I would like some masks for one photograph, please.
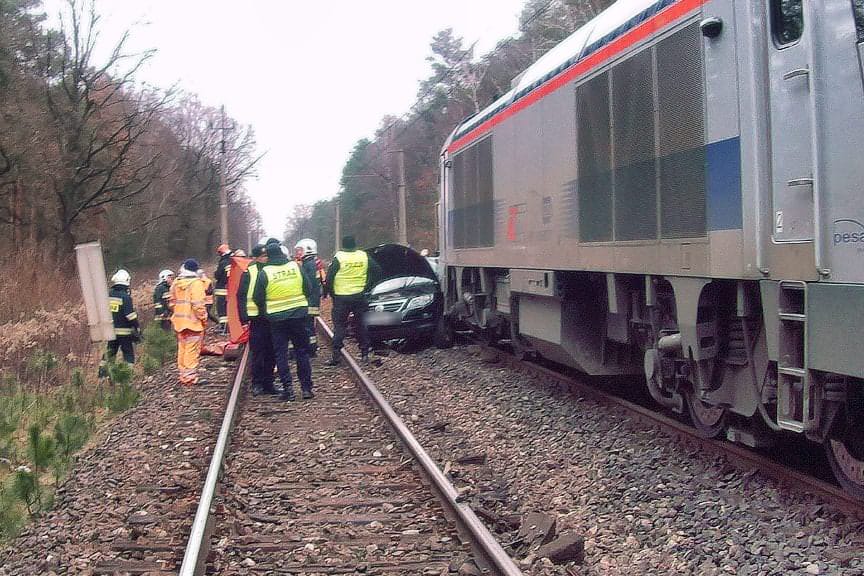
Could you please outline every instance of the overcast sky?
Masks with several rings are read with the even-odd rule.
[[[419,81],[429,75],[429,42],[436,32],[449,26],[469,44],[477,40],[478,55],[492,48],[497,41],[516,32],[523,0],[336,0],[325,2],[266,0],[99,0],[105,51],[124,29],[133,28],[132,49],[157,48],[159,52],[138,78],[163,88],[178,82],[182,89],[198,94],[204,103],[215,106],[224,104],[230,115],[255,129],[260,151],[267,153],[258,168],[259,178],[247,186],[261,213],[268,233],[281,236],[286,218],[296,203],[309,204],[336,194],[342,166],[357,139],[372,136],[384,114],[403,115],[415,100]],[[46,10],[54,14],[63,0],[45,0]]]

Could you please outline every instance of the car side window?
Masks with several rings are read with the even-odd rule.
[[[771,6],[772,31],[776,43],[780,46],[792,43],[798,40],[801,36],[804,28],[803,5],[803,0],[770,0]]]

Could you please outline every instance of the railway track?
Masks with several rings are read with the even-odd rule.
[[[637,421],[655,426],[682,444],[706,454],[726,457],[732,465],[746,471],[756,470],[792,489],[809,493],[844,512],[864,518],[864,502],[836,485],[790,467],[766,455],[741,445],[723,440],[707,439],[699,435],[696,429],[680,421],[616,395],[585,383],[578,379],[528,360],[521,360],[510,354],[505,353],[501,356],[510,367],[531,373],[556,382],[603,405],[619,409]]]
[[[235,381],[179,573],[186,576],[196,574],[443,574],[480,567],[486,573],[516,576],[521,572],[440,471],[350,355],[343,350],[344,368],[315,367],[316,397],[313,401],[285,403],[268,396],[244,398],[241,371]],[[322,321],[318,329],[330,338],[330,330]]]

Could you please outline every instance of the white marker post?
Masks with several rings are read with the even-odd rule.
[[[112,341],[116,338],[114,331],[112,316],[109,307],[107,281],[100,242],[94,242],[75,246],[78,274],[85,305],[91,341],[96,342]]]

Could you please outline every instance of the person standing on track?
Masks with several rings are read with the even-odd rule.
[[[345,236],[342,240],[343,249],[335,254],[328,270],[325,288],[325,292],[333,297],[332,319],[334,326],[332,358],[327,364],[331,366],[339,365],[340,359],[340,352],[343,345],[347,321],[350,313],[354,316],[361,354],[361,360],[367,363],[370,344],[368,333],[364,320],[364,316],[368,308],[366,292],[371,288],[372,279],[380,276],[380,267],[362,250],[358,250],[353,236]]]
[[[198,368],[207,316],[205,301],[205,285],[198,275],[200,267],[196,260],[188,259],[182,265],[178,277],[172,284],[170,292],[170,303],[172,311],[171,321],[177,336],[178,350],[177,356],[179,380],[181,384],[188,386],[207,383],[198,377]]]
[[[307,333],[309,340],[309,357],[316,357],[318,348],[315,321],[320,314],[321,291],[322,287],[318,277],[318,271],[317,244],[314,240],[306,238],[299,241],[295,247],[295,254],[300,253],[300,264],[306,277],[310,279],[311,289],[308,299],[309,305],[307,323]]]
[[[266,245],[260,244],[252,248],[251,255],[254,260],[241,277],[238,289],[238,310],[241,323],[249,325],[249,341],[251,357],[251,376],[253,397],[262,394],[275,394],[274,381],[275,360],[270,326],[265,315],[261,313],[253,299],[253,295],[261,269],[267,262]]]
[[[214,291],[217,319],[219,326],[219,331],[223,336],[227,331],[227,304],[228,286],[231,270],[231,257],[233,254],[228,244],[222,244],[217,247],[219,259],[214,275],[215,283]]]
[[[173,271],[165,269],[159,273],[159,282],[155,287],[153,296],[154,308],[154,319],[160,322],[162,329],[168,331],[172,329],[170,318],[170,308],[169,304],[170,294],[170,287],[174,279],[174,275]]]
[[[98,374],[99,378],[108,376],[107,365],[115,359],[118,350],[122,351],[123,357],[126,363],[131,364],[135,363],[134,344],[140,337],[140,326],[137,313],[135,310],[130,292],[131,276],[125,269],[120,269],[110,278],[109,306],[112,316],[115,336],[114,340],[108,342],[107,349],[100,363]]]
[[[252,299],[259,309],[259,313],[264,313],[270,325],[276,363],[283,388],[280,398],[286,401],[293,401],[295,396],[291,378],[288,354],[288,343],[293,342],[298,375],[301,385],[303,399],[313,399],[311,364],[308,351],[308,337],[306,331],[306,325],[308,313],[308,295],[311,291],[311,283],[297,263],[285,256],[279,243],[267,243],[266,248],[268,263],[262,267],[257,277]]]

